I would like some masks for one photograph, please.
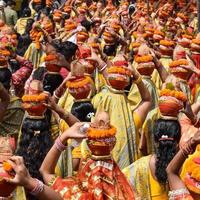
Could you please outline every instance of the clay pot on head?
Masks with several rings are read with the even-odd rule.
[[[89,139],[87,140],[87,144],[89,148],[92,153],[92,155],[99,156],[103,156],[110,155],[110,154],[114,147],[116,143],[116,138],[114,137],[109,137],[111,138],[95,139]]]
[[[4,170],[1,163],[0,164],[0,197],[9,197],[14,190],[15,190],[16,186],[5,181],[4,178],[13,178],[5,171]]]
[[[46,63],[46,67],[49,72],[58,72],[59,73],[61,69],[61,67],[59,65],[51,64]]]
[[[108,80],[111,86],[115,89],[119,90],[123,90],[128,86],[130,79],[128,76],[119,74],[108,74]]]
[[[30,116],[43,116],[46,111],[46,106],[42,104],[44,103],[40,102],[26,102],[24,103],[23,104],[23,108],[27,111]]]
[[[153,62],[148,62],[146,63],[142,63],[138,64],[137,69],[138,72],[142,75],[147,76],[151,76],[154,70],[155,66]]]
[[[173,97],[167,97],[167,99],[162,100],[162,97],[159,102],[159,107],[160,111],[163,116],[168,116],[177,117],[179,113],[179,111],[183,108],[183,104],[182,104],[177,100]]]

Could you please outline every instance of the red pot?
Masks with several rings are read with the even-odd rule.
[[[91,88],[90,84],[86,85],[84,87],[76,88],[69,88],[69,91],[72,96],[76,99],[78,100],[79,99],[84,99],[88,98],[89,94],[90,94]]]
[[[182,108],[183,106],[174,100],[172,99],[168,99],[170,100],[160,101],[159,103],[159,107],[160,111],[163,116],[170,116],[177,117],[177,116],[179,112]]]
[[[136,69],[138,70],[137,71],[142,75],[147,76],[151,76],[154,70],[154,67],[142,67],[144,68],[141,67]]]
[[[115,137],[113,141],[113,137],[111,142],[108,142],[102,140],[104,139],[98,140],[98,139],[96,140],[92,139],[94,140],[89,139],[87,140],[87,144],[89,148],[93,155],[100,156],[110,155],[111,151],[112,151],[116,143],[116,141]]]
[[[46,64],[46,67],[49,72],[60,72],[61,68],[60,66],[53,64]]]
[[[0,197],[6,197],[10,196],[11,193],[15,190],[16,186],[5,181],[4,178],[11,178],[11,177],[8,173],[4,171],[1,164],[0,165]]]
[[[191,73],[187,72],[172,72],[173,75],[179,78],[187,81],[191,75]]]
[[[46,106],[42,104],[44,103],[40,102],[36,103],[26,102],[28,103],[23,103],[23,106],[26,111],[27,111],[30,116],[43,116],[46,110]]]

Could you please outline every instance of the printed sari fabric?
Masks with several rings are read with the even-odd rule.
[[[136,161],[131,165],[123,170],[123,172],[127,178],[133,188],[135,188],[136,191],[140,196],[142,200],[168,200],[168,187],[165,185],[160,184],[152,175],[151,172],[149,165],[150,160],[152,155],[148,155],[150,156],[143,157]]]
[[[111,199],[122,200],[136,200],[136,194],[131,187],[123,174],[120,170],[116,163],[112,160],[99,160],[97,161],[90,159],[89,160],[83,161],[77,176],[69,177],[65,179],[59,178],[61,177],[56,178],[52,186],[55,191],[60,193],[64,200],[76,199],[79,200],[107,200]]]

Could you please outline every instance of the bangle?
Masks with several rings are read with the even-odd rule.
[[[140,75],[136,80],[132,81],[136,84],[138,84],[142,82],[142,79]]]
[[[55,91],[54,91],[53,96],[58,100],[61,98],[59,97],[55,94]]]
[[[107,64],[106,64],[98,71],[100,72],[104,71],[107,66]]]
[[[60,151],[61,152],[65,150],[67,146],[64,145],[61,141],[60,136],[56,139],[55,144],[56,149]]]
[[[44,190],[44,183],[37,179],[35,179],[37,183],[35,187],[34,187],[30,193],[31,195],[36,196]]]

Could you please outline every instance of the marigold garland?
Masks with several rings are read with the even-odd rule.
[[[192,43],[199,45],[200,45],[200,39],[194,39],[193,38]]]
[[[0,56],[10,56],[10,52],[8,50],[4,49],[0,49]]]
[[[52,61],[56,61],[58,59],[57,55],[53,54],[47,54],[49,55],[45,56],[44,60],[47,62]]]
[[[111,66],[113,67],[109,67],[107,70],[108,73],[110,74],[115,73],[124,75],[131,76],[131,74],[132,74],[130,69],[120,66],[121,67]]]
[[[91,127],[88,129],[87,136],[92,139],[106,138],[115,136],[116,132],[116,128],[112,126],[111,127],[110,129],[101,129],[91,128]]]
[[[169,67],[174,68],[172,67],[177,67],[183,65],[188,65],[189,64],[187,60],[188,59],[181,59],[173,61],[169,64]]]
[[[176,44],[172,41],[166,40],[161,40],[160,43],[160,45],[169,46],[170,47],[175,45]]]
[[[39,102],[46,101],[48,96],[46,93],[41,93],[38,95],[25,95],[22,97],[22,101],[25,102]]]
[[[192,36],[187,34],[183,34],[182,37],[183,38],[185,38],[191,40],[194,38]]]
[[[150,62],[153,61],[153,57],[150,55],[145,55],[143,56],[138,56],[135,58],[135,62],[140,63]]]
[[[7,172],[11,172],[13,169],[11,164],[5,161],[4,163],[3,161],[3,165],[2,165],[4,170]]]
[[[157,30],[155,30],[154,33],[155,34],[159,35],[164,37],[165,36],[164,32]]]
[[[91,83],[92,83],[92,79],[89,77],[87,76],[82,79],[80,79],[73,81],[68,81],[66,85],[68,88],[79,88],[83,87],[88,84]]]
[[[131,42],[131,47],[134,48],[140,47],[141,43],[137,42],[133,42],[132,44]]]
[[[160,91],[160,96],[170,96],[175,97],[175,98],[184,102],[185,102],[187,101],[187,97],[183,92],[174,90],[166,89],[164,89]]]

